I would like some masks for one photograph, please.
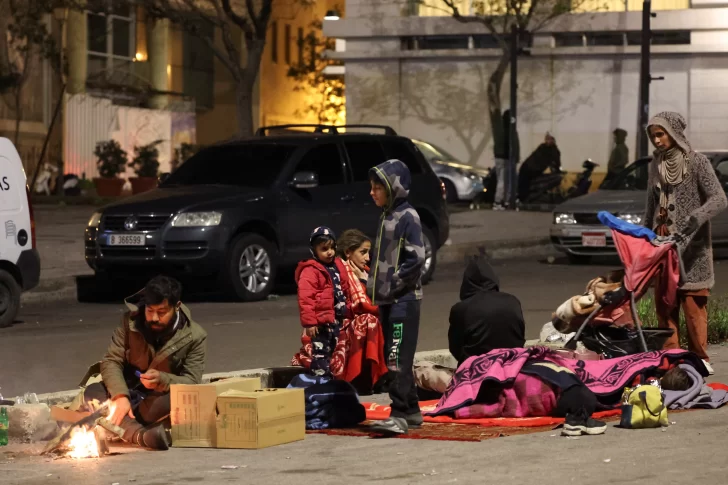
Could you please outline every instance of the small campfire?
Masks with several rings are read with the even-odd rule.
[[[54,453],[61,457],[65,457],[73,459],[98,458],[110,452],[106,443],[106,430],[119,437],[123,436],[123,430],[109,421],[107,417],[113,415],[115,406],[110,400],[102,404],[94,407],[94,412],[74,423],[59,436],[50,442],[42,454]]]

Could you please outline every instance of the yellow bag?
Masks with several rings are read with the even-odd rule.
[[[633,388],[626,388],[623,397],[622,402],[620,427],[633,429],[648,428],[654,428],[664,426],[669,426],[667,409],[664,404],[664,399],[660,388],[654,385],[640,385]]]

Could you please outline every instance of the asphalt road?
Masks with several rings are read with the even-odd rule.
[[[76,303],[72,302],[24,307],[19,316],[20,322],[10,328],[0,330],[0,393],[10,397],[28,391],[39,393],[71,389],[77,385],[89,365],[102,357],[114,328],[118,325],[124,308],[121,302],[112,304]],[[204,301],[204,297],[187,301],[195,319],[209,332],[207,372],[219,372],[288,364],[290,358],[299,346],[300,327],[295,295],[282,295],[279,300],[248,304]],[[495,265],[501,280],[501,290],[515,294],[521,300],[527,324],[527,338],[536,338],[542,325],[547,322],[557,306],[571,296],[580,293],[590,279],[618,266],[618,261],[606,265],[572,266],[559,259],[553,264],[531,260],[499,261]],[[447,348],[448,315],[451,306],[457,301],[463,268],[458,266],[439,267],[435,280],[425,288],[418,351]],[[719,261],[716,265],[716,288],[713,294],[721,294],[728,289],[728,263]]]

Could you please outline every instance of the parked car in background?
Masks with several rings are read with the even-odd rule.
[[[315,131],[273,134],[276,129],[302,129],[297,126],[261,128],[255,138],[223,143],[203,149],[166,177],[157,189],[113,203],[93,215],[86,230],[85,258],[97,275],[111,277],[132,273],[161,271],[199,279],[216,278],[223,287],[243,301],[260,300],[270,293],[279,267],[291,267],[309,256],[309,234],[316,226],[327,225],[338,233],[348,228],[360,228],[374,240],[380,215],[370,196],[369,168],[392,158],[398,158],[408,166],[412,174],[410,201],[421,217],[426,256],[423,278],[426,282],[435,271],[437,251],[449,236],[449,217],[440,182],[424,158],[408,138],[400,137],[389,127],[380,127],[386,134],[340,133],[333,126],[315,125]]]
[[[617,254],[610,230],[601,224],[597,217],[598,212],[604,210],[612,213],[629,222],[642,225],[645,207],[648,173],[648,168],[651,158],[644,158],[638,160],[626,168],[614,178],[604,184],[595,192],[564,202],[554,209],[550,234],[552,245],[558,250],[565,253],[572,263],[588,263],[592,256],[613,256]],[[712,221],[713,243],[714,249],[728,248],[728,211],[724,211]],[[728,192],[728,152],[703,152],[710,160],[720,179],[724,189]]]
[[[483,177],[487,174],[486,170],[479,169],[462,163],[444,150],[430,143],[413,139],[412,141],[429,163],[435,173],[445,186],[447,202],[452,203],[460,201],[471,201],[484,192]]]

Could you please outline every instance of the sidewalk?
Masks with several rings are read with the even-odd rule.
[[[482,210],[452,213],[451,218],[450,240],[438,253],[439,264],[459,263],[468,256],[479,252],[480,247],[495,259],[541,255],[551,251],[548,237],[552,214],[540,212],[513,212]],[[41,255],[41,281],[37,288],[23,295],[23,303],[69,299],[77,297],[75,277],[94,274],[85,262],[83,238],[85,226],[95,209],[91,206],[64,206],[36,205],[35,211],[37,234],[37,246]]]
[[[83,483],[104,485],[130,483],[145,485],[168,483],[189,483],[222,484],[234,481],[255,484],[300,484],[302,480],[322,485],[347,483],[438,484],[535,483],[542,485],[573,483],[592,485],[635,483],[648,484],[725,483],[726,464],[723,452],[728,411],[728,406],[720,409],[668,413],[671,426],[659,429],[629,430],[616,428],[614,423],[609,424],[606,434],[569,439],[560,436],[560,430],[470,442],[307,435],[304,441],[258,450],[186,449],[174,448],[165,452],[152,452],[124,447],[113,447],[114,455],[99,459],[75,460],[31,456],[44,444],[14,445],[0,451],[0,479],[3,484],[27,484],[54,483],[60,485]],[[709,382],[728,382],[728,346],[711,346],[709,352],[717,373]],[[235,465],[238,469],[221,469]]]

